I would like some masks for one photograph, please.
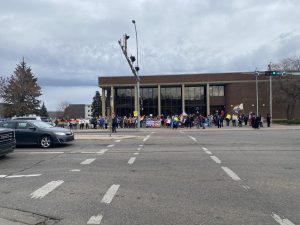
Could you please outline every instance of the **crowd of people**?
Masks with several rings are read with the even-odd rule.
[[[163,115],[155,117],[151,116],[142,116],[140,122],[141,127],[150,128],[156,128],[163,127],[167,128],[176,129],[179,127],[191,128],[193,127],[200,128],[204,129],[208,127],[216,127],[221,128],[227,126],[238,127],[247,126],[251,126],[255,129],[258,129],[263,126],[264,122],[264,118],[252,112],[248,114],[242,114],[234,113],[232,114],[226,113],[222,110],[220,110],[211,115],[205,116],[201,114],[194,114],[166,115],[168,116]],[[118,116],[113,114],[112,117],[105,117],[93,118],[89,120],[80,118],[81,119],[62,120],[55,120],[55,125],[61,127],[68,127],[71,129],[112,129],[113,134],[117,132],[117,128],[138,128],[137,124],[138,122],[137,117],[131,116]],[[269,112],[266,117],[267,126],[270,127],[271,121],[271,117]]]

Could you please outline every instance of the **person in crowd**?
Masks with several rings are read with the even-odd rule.
[[[243,115],[243,118],[245,126],[248,124],[248,119],[249,119],[247,115]]]
[[[178,127],[179,120],[177,115],[175,115],[173,121],[173,129],[177,129]]]
[[[237,121],[238,119],[236,114],[233,114],[232,117],[232,126],[235,127],[236,127],[237,123]]]
[[[105,123],[105,129],[108,129],[108,117],[105,117],[104,121]]]
[[[113,115],[112,118],[112,126],[111,124],[112,129],[112,133],[117,133],[116,129],[118,125],[118,123],[117,116]]]
[[[85,119],[85,128],[88,129],[89,129],[89,120],[87,119]]]
[[[267,113],[267,118],[266,116],[267,122],[267,127],[270,127],[271,121],[271,114],[269,113]]]
[[[227,114],[225,119],[226,123],[226,126],[229,126],[231,118],[231,115],[229,114]]]

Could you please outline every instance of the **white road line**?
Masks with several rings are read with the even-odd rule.
[[[208,151],[208,149],[204,147],[202,147],[202,150],[207,154],[212,155],[212,152],[210,151]]]
[[[146,136],[143,140],[143,142],[147,141],[150,137],[150,135]]]
[[[94,154],[98,152],[96,152],[79,152],[82,154]],[[79,153],[77,152],[71,152],[75,154],[75,153]]]
[[[134,154],[134,155],[138,155],[141,154],[137,152],[135,153]]]
[[[273,216],[272,214],[273,219],[281,225],[296,225],[290,221],[291,220],[285,219],[281,219],[280,216],[277,215],[273,213]]]
[[[6,178],[15,178],[30,177],[35,177],[43,175],[41,174],[30,174],[28,175],[14,175],[4,177]]]
[[[143,145],[139,145],[139,147],[143,147]]]
[[[188,136],[189,138],[196,142],[197,142],[196,138],[192,137],[193,136]]]
[[[108,148],[115,147],[113,146],[115,145],[111,144],[107,146]]]
[[[73,169],[68,171],[72,172],[80,172],[82,170],[78,169]]]
[[[42,187],[38,189],[32,193],[30,195],[32,199],[40,199],[44,197],[55,189],[63,183],[65,182],[62,180],[58,180],[56,181],[52,181],[48,183]]]
[[[4,178],[8,175],[0,175],[0,178]]]
[[[107,149],[101,149],[101,150],[96,153],[99,154],[103,154],[107,151],[109,150]]]
[[[128,164],[131,164],[129,165],[133,164],[136,159],[136,157],[131,157],[128,162]]]
[[[121,140],[115,140],[116,143],[121,142]]]
[[[117,192],[120,186],[121,185],[117,185],[115,184],[111,186],[108,190],[104,196],[101,201],[101,203],[105,203],[107,204],[111,203],[111,202],[113,198]]]
[[[238,176],[237,174],[236,174],[230,169],[226,167],[222,167],[222,168],[233,180],[237,181],[241,180]]]
[[[250,190],[250,187],[246,185],[242,185],[242,187],[246,190]]]
[[[87,159],[80,163],[80,164],[85,165],[91,164],[91,163],[97,159],[94,158],[92,159]]]
[[[87,223],[88,224],[100,224],[103,217],[103,216],[99,214],[100,215],[94,216],[92,216]]]
[[[212,155],[212,152],[208,151],[205,151],[206,154]]]
[[[209,157],[217,163],[217,164],[221,164],[221,160],[215,156],[211,156]]]
[[[140,149],[142,148],[137,148],[138,151],[142,150]]]
[[[38,151],[40,152],[24,152],[22,153],[35,154],[63,154],[66,152],[44,152]],[[21,153],[20,151],[19,153]]]

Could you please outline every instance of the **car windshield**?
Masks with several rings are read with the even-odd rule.
[[[53,127],[53,126],[47,123],[40,121],[31,121],[31,123],[33,123],[36,127],[41,128],[49,128]]]

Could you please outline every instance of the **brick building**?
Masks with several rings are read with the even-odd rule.
[[[163,114],[165,115],[180,114],[184,111],[188,114],[200,113],[206,115],[210,114],[220,109],[233,114],[233,107],[243,102],[244,109],[241,113],[256,112],[257,108],[256,85],[256,77],[250,73],[207,73],[205,74],[191,74],[169,75],[140,76],[140,101],[141,115],[151,115],[155,116]],[[102,88],[102,106],[102,115],[107,115],[114,111],[119,116],[132,115],[137,108],[136,82],[134,76],[115,76],[113,77],[99,77],[98,82],[99,87]],[[259,114],[265,117],[270,110],[270,77],[262,75],[257,77],[258,95],[258,110]],[[274,119],[286,119],[286,103],[276,97],[276,92],[272,87],[272,110]],[[300,118],[300,108],[298,103],[295,113],[296,118]],[[272,77],[272,84],[281,78],[276,77]]]

